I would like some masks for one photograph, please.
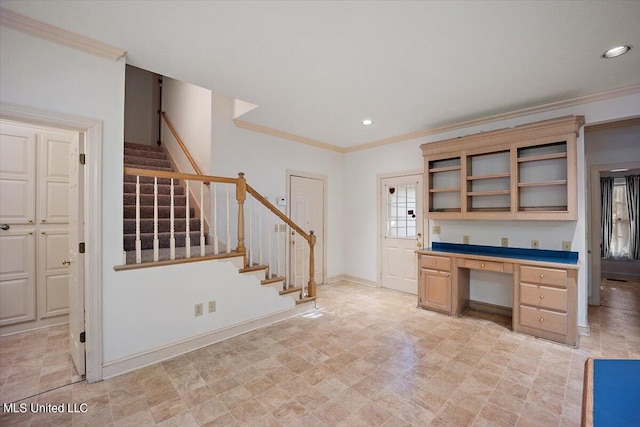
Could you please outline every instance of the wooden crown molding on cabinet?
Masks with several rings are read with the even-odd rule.
[[[106,43],[95,40],[52,25],[27,17],[4,8],[0,8],[0,25],[46,40],[88,53],[97,56],[110,59],[115,61],[126,55],[126,50],[112,46]]]

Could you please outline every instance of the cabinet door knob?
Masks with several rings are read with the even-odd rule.
[[[43,217],[41,220],[42,223],[45,223],[46,221],[45,217],[44,219]]]
[[[33,231],[29,231],[28,233],[29,235],[33,235]]]
[[[8,230],[10,229],[10,225],[8,224],[2,224],[0,227],[3,230]]]
[[[484,268],[485,266],[485,264],[483,263],[481,263],[481,267]]]
[[[539,320],[541,324],[542,323],[544,322],[544,318],[540,318]]]
[[[540,299],[544,299],[544,295],[540,295],[539,299],[540,297]]]
[[[544,274],[540,274],[540,278],[544,278]]]
[[[28,219],[28,223],[33,223],[33,219]]]
[[[437,265],[437,261],[433,261],[434,266],[436,263]]]
[[[41,234],[44,235],[47,233],[44,231],[42,231]]]

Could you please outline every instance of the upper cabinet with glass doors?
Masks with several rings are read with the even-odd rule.
[[[540,122],[421,145],[425,164],[425,185],[426,217],[434,219],[515,219],[538,220],[577,220],[577,162],[576,141],[584,121],[584,116],[569,116]]]

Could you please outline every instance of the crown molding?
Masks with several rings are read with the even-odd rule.
[[[341,153],[345,153],[346,149],[338,146],[304,137],[253,123],[235,119],[234,123],[236,127],[248,130],[273,136],[312,146]]]
[[[0,25],[49,41],[97,56],[110,59],[115,61],[126,55],[126,50],[83,36],[61,28],[36,20],[14,12],[4,8],[0,8]]]
[[[466,128],[498,121],[510,119],[543,112],[609,99],[632,94],[640,93],[640,84],[599,93],[541,105],[471,120],[456,123],[435,128],[416,131],[349,147],[341,147],[311,139],[301,136],[240,120],[233,120],[237,127],[282,138],[301,143],[341,153],[349,153],[383,146]],[[585,124],[585,128],[591,131],[597,129],[588,129]],[[616,125],[630,125],[628,123]]]

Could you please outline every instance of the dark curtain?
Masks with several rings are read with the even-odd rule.
[[[636,260],[640,260],[640,214],[639,210],[640,204],[640,175],[625,175],[627,196],[627,205],[629,214],[630,232],[630,249],[629,251],[631,259]]]
[[[600,233],[601,249],[601,257],[605,258],[609,257],[613,223],[612,222],[612,199],[614,179],[613,177],[600,177],[601,199],[601,229]]]

